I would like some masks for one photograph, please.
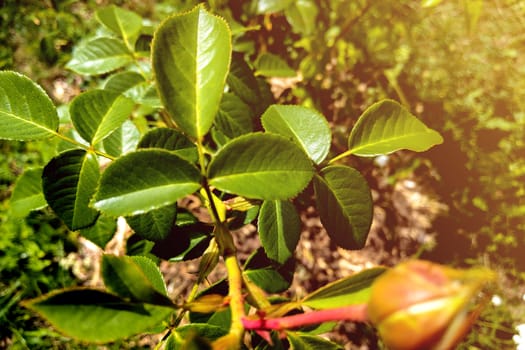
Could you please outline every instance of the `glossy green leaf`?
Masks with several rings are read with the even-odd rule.
[[[122,94],[141,83],[145,82],[144,77],[140,74],[136,72],[130,71],[126,71],[113,74],[104,82],[103,89],[108,90]]]
[[[121,155],[132,151],[136,148],[140,138],[140,133],[134,123],[130,120],[126,120],[120,127],[113,131],[110,135],[103,139],[102,143],[104,148],[105,152],[112,156],[117,157]]]
[[[94,243],[101,248],[104,249],[106,245],[113,237],[117,229],[117,223],[115,218],[106,216],[101,214],[97,219],[94,225],[80,230],[80,234],[85,238],[89,240]]]
[[[250,105],[256,104],[260,101],[260,96],[258,83],[251,68],[246,62],[244,58],[244,53],[233,52],[230,70],[227,79],[227,83],[232,92],[241,98],[245,102]]]
[[[337,350],[344,348],[338,344],[328,340],[319,336],[305,334],[298,332],[287,332],[286,334],[292,350]]]
[[[225,93],[221,102],[220,108],[215,120],[215,126],[225,135],[230,138],[234,138],[253,131],[252,117],[250,107],[244,103],[241,99],[235,95],[229,93]]]
[[[285,201],[273,200],[275,201],[265,201],[261,207],[258,218],[259,236],[263,247],[267,256],[271,259],[283,264],[292,257],[298,243],[301,231],[301,223],[300,218],[292,203]]]
[[[250,198],[272,200],[291,198],[304,189],[311,179],[313,174],[312,164],[303,150],[292,142],[282,136],[274,134],[252,133],[235,139],[226,144],[214,157],[209,165],[208,173],[211,185],[221,190]]]
[[[321,163],[326,157],[329,151],[331,144],[331,132],[328,124],[323,115],[312,109],[300,106],[286,105],[271,105],[261,117],[263,127],[266,131],[279,134],[291,139],[296,143],[301,146],[313,161],[317,164]]]
[[[45,167],[43,173],[43,189],[46,200],[50,206],[57,215],[71,230],[75,230],[87,227],[94,223],[98,215],[98,211],[89,207],[90,200],[95,191],[100,174],[98,161],[94,155],[83,150],[76,149],[64,152],[51,160]]]
[[[388,154],[402,149],[406,149],[419,152],[424,151],[435,145],[442,143],[443,139],[439,133],[431,129],[426,126],[402,106],[398,103],[392,100],[385,100],[374,104],[367,109],[360,117],[352,130],[348,141],[349,153],[361,156],[374,156],[384,154]]]
[[[79,74],[90,75],[97,75],[107,73],[122,67],[132,62],[134,59],[125,44],[120,40],[107,37],[100,37],[90,40],[77,47],[73,52],[72,58],[65,67]]]
[[[153,287],[157,292],[163,295],[168,296],[167,288],[162,274],[159,268],[150,258],[143,256],[130,256],[131,260],[137,265],[138,265]]]
[[[119,127],[131,114],[134,105],[133,101],[117,93],[105,90],[90,90],[79,95],[70,103],[70,111],[71,119],[77,131],[85,140],[94,145],[98,143]]]
[[[370,191],[366,181],[358,171],[352,168],[345,166],[330,166],[321,170],[321,174],[315,176],[314,183],[316,202],[322,224],[326,229],[331,239],[339,246],[346,249],[359,249],[363,247],[366,241],[372,220],[373,214],[373,205]]]
[[[140,265],[135,262],[135,260],[128,256],[116,256],[105,254],[102,260],[102,276],[106,287],[109,291],[126,299],[138,302],[144,302],[149,304],[158,305],[173,306],[172,302],[163,292],[159,292],[153,285],[149,278],[153,276],[147,276]],[[140,261],[142,265],[147,264],[143,261]]]
[[[99,189],[95,196],[94,207],[109,215],[116,216],[126,216],[139,214],[174,203],[179,199],[198,190],[201,186],[200,182],[201,178],[200,173],[196,168],[185,160],[165,150],[153,149],[147,149],[126,154],[110,164],[101,177]]]
[[[311,35],[316,32],[317,26],[317,20],[318,8],[314,0],[297,0],[285,10],[285,15],[292,28],[294,32],[299,33],[305,36]]]
[[[42,186],[42,176],[43,168],[26,169],[23,174],[17,180],[9,203],[10,205],[11,214],[15,217],[26,217],[31,211],[40,209],[46,207],[47,203],[44,197]]]
[[[171,128],[155,128],[146,133],[140,141],[138,145],[139,148],[160,148],[168,150],[177,155],[191,162],[196,162],[198,159],[198,150],[194,143],[181,133]]]
[[[169,205],[145,213],[133,216],[127,217],[126,220],[135,233],[146,239],[154,241],[161,240],[168,236],[175,222],[176,216],[176,205]]]
[[[95,15],[98,21],[108,29],[124,39],[124,42],[131,44],[138,35],[142,27],[142,18],[137,14],[131,11],[113,5],[98,10]]]
[[[42,297],[25,302],[24,306],[38,313],[46,319],[58,330],[68,336],[85,342],[104,343],[126,338],[136,334],[143,333],[158,325],[174,311],[171,307],[152,305],[141,303],[130,303],[117,296],[99,290],[83,289],[70,289],[47,294]]]
[[[380,267],[368,269],[350,276],[337,280],[326,285],[309,294],[303,299],[301,303],[315,309],[326,309],[365,303],[367,302],[370,294],[370,287],[377,277],[383,273],[387,269]]]
[[[180,129],[192,137],[200,139],[208,132],[212,125],[219,106],[229,68],[231,53],[231,34],[227,24],[224,20],[207,12],[203,7],[199,6],[191,11],[180,15],[173,16],[164,21],[156,32],[152,46],[152,60],[161,100],[166,109]]]
[[[270,77],[281,77],[285,78],[292,77],[296,77],[297,73],[280,57],[276,55],[269,53],[265,52],[259,56],[255,64],[256,71],[255,74]]]
[[[261,14],[265,14],[278,12],[284,10],[294,2],[294,0],[257,0],[257,13]]]
[[[29,140],[45,138],[55,135],[59,124],[57,112],[51,100],[42,88],[25,76],[15,72],[7,71],[2,71],[0,74],[0,139],[21,140]]]

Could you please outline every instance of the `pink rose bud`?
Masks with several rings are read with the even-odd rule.
[[[412,260],[400,264],[385,273],[376,280],[372,286],[368,309],[368,318],[378,330],[380,336],[387,347],[392,350],[442,350],[453,349],[467,332],[477,316],[479,309],[473,311],[477,295],[486,283],[492,281],[495,277],[492,271],[484,269],[459,270],[429,262],[418,260]]]

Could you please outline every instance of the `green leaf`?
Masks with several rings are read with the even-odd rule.
[[[136,334],[143,333],[158,325],[174,311],[171,307],[167,307],[140,303],[130,303],[116,296],[102,291],[86,289],[71,289],[59,291],[45,295],[39,298],[27,301],[23,305],[43,316],[57,329],[66,335],[82,341],[96,343],[105,343],[129,337]]]
[[[128,256],[117,256],[105,254],[102,260],[102,276],[106,287],[109,291],[114,293],[119,296],[132,301],[143,302],[155,305],[173,306],[172,302],[163,291],[155,288],[149,278],[154,275],[147,276],[141,266],[147,264],[143,259],[138,265],[135,260]],[[151,273],[151,267],[146,267],[148,272]],[[156,275],[155,279],[159,279]],[[158,284],[158,280],[154,283]]]
[[[198,150],[194,143],[181,133],[171,128],[155,128],[146,133],[140,141],[138,145],[139,148],[160,148],[168,150],[177,155],[191,162],[196,162],[198,159]]]
[[[387,270],[382,267],[368,269],[350,276],[337,280],[326,285],[307,295],[301,302],[303,304],[315,309],[327,309],[365,303],[368,301],[370,293],[370,287],[377,277]]]
[[[31,211],[40,209],[46,207],[47,203],[43,195],[42,182],[42,176],[43,168],[26,169],[23,174],[18,179],[16,183],[9,203],[12,215],[15,217],[26,217]]]
[[[259,103],[260,95],[258,83],[252,70],[246,62],[243,53],[234,52],[232,58],[230,70],[227,79],[227,83],[232,92],[239,96],[243,101],[249,105],[253,105]]]
[[[257,13],[260,14],[266,14],[278,12],[284,10],[294,2],[294,0],[258,0],[257,3]]]
[[[259,56],[255,64],[256,71],[255,74],[270,77],[281,77],[285,78],[290,77],[296,77],[297,73],[291,68],[289,66],[283,59],[276,55],[269,53],[265,52]]]
[[[366,181],[358,171],[352,168],[345,166],[330,166],[321,170],[321,174],[315,176],[314,183],[316,202],[321,220],[331,239],[339,246],[346,249],[359,249],[364,246],[372,220],[373,214],[373,206],[371,194]]]
[[[331,144],[331,132],[325,117],[315,110],[300,106],[284,105],[271,105],[261,117],[263,127],[266,131],[279,134],[291,139],[296,143],[301,146],[313,161],[317,164],[321,163],[326,157],[329,151]]]
[[[94,225],[84,229],[80,229],[80,234],[85,238],[89,240],[94,243],[101,248],[104,249],[107,243],[112,239],[115,234],[117,227],[117,223],[115,218],[109,217],[104,215],[100,215],[97,219]]]
[[[250,198],[271,200],[286,199],[293,197],[303,190],[312,178],[313,172],[312,164],[305,153],[291,141],[279,135],[273,134],[253,133],[244,135],[229,142],[215,155],[209,165],[208,173],[211,185],[221,190]]]
[[[435,145],[443,142],[443,139],[439,133],[429,128],[425,125],[398,103],[392,100],[385,100],[374,104],[367,109],[359,118],[350,135],[348,141],[349,153],[361,156],[373,156],[391,153],[401,149],[406,149],[418,152],[424,151]]]
[[[217,113],[227,76],[231,57],[231,34],[227,24],[224,20],[209,13],[201,5],[184,14],[170,17],[162,23],[155,34],[152,46],[152,60],[161,100],[176,124],[188,135],[200,140],[209,130]]]
[[[225,135],[230,138],[234,138],[253,131],[252,117],[250,107],[243,102],[239,97],[230,93],[225,93],[221,102],[219,111],[215,120],[215,126]]]
[[[126,216],[139,214],[174,203],[179,199],[198,190],[201,186],[201,176],[198,170],[185,160],[165,150],[149,149],[128,153],[110,164],[101,177],[99,189],[95,197],[94,207],[108,215],[117,216]]]
[[[141,74],[131,71],[126,71],[113,74],[104,82],[103,89],[123,94],[130,89],[146,81]]]
[[[98,21],[105,27],[124,39],[125,42],[131,44],[138,35],[142,27],[142,18],[137,14],[113,5],[99,10],[95,14]]]
[[[301,231],[301,221],[293,204],[287,201],[281,201],[276,200],[272,201],[265,201],[261,207],[258,218],[259,234],[261,242],[267,256],[271,259],[283,264],[292,257],[298,243]]]
[[[124,43],[117,39],[106,37],[100,37],[89,40],[76,48],[73,52],[72,58],[65,67],[79,74],[90,75],[97,75],[107,73],[122,67],[132,62],[134,58]]]
[[[70,111],[71,119],[77,131],[85,140],[94,145],[98,143],[119,127],[130,116],[134,106],[133,101],[117,93],[105,90],[91,90],[77,96],[70,104]]]
[[[168,296],[168,291],[161,272],[159,268],[150,258],[143,256],[130,256],[131,260],[138,265],[153,287],[157,292],[163,295]]]
[[[105,152],[112,156],[117,157],[121,155],[132,151],[136,148],[140,138],[140,133],[137,128],[132,121],[126,120],[120,127],[113,131],[110,135],[103,139],[102,143],[104,147]]]
[[[337,344],[319,336],[304,334],[297,332],[287,332],[286,334],[291,346],[291,349],[296,350],[334,350],[343,349],[343,347]]]
[[[301,34],[305,36],[315,33],[317,26],[317,20],[318,10],[317,6],[315,2],[311,0],[297,0],[285,10],[285,14],[286,18],[292,27],[293,31]]]
[[[247,260],[243,268],[243,275],[259,287],[269,293],[281,293],[289,288],[293,279],[293,272],[295,268],[293,259],[288,260],[284,265],[278,265],[267,257],[262,248],[258,248]]]
[[[212,341],[218,339],[218,338],[227,334],[227,329],[213,325],[196,323],[180,326],[182,327],[177,327],[167,340],[165,348],[167,350],[187,350],[188,340],[195,342],[200,346],[198,347],[189,347],[189,349],[197,349],[195,350],[207,349],[207,344],[199,342],[196,337]]]
[[[83,150],[76,149],[64,152],[51,160],[45,167],[43,173],[43,189],[45,197],[49,205],[62,221],[72,230],[84,228],[93,224],[98,216],[98,211],[89,207],[90,200],[95,191],[100,174],[98,161],[94,155]]]
[[[25,76],[15,72],[8,71],[4,71],[0,73],[0,139],[21,140],[29,140],[45,138],[55,135],[59,124],[57,112],[51,100],[42,88]]]
[[[175,222],[177,209],[175,205],[169,205],[142,214],[126,217],[126,220],[135,233],[146,239],[154,241],[161,240],[168,236]]]

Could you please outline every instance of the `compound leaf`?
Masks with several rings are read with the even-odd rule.
[[[435,145],[443,142],[442,136],[437,132],[429,128],[398,103],[392,100],[385,100],[374,104],[367,109],[360,117],[352,130],[348,140],[349,153],[361,156],[373,156],[391,153],[401,149],[406,149],[418,152],[424,151]]]
[[[156,32],[152,46],[152,57],[153,65],[161,100],[170,115],[183,132],[194,138],[201,139],[209,130],[217,113],[227,76],[231,57],[231,34],[227,24],[224,20],[209,13],[203,7],[199,6],[189,12],[179,15],[172,16],[163,22]]]
[[[226,144],[214,157],[209,165],[208,173],[210,184],[221,190],[250,198],[272,200],[291,198],[304,189],[313,176],[313,169],[312,164],[303,150],[291,141],[282,136],[274,134],[252,133],[234,139]]]
[[[8,71],[0,72],[0,139],[21,140],[31,140],[44,138],[55,135],[59,124],[59,120],[57,112],[51,100],[42,88],[25,76],[15,72]]]
[[[317,207],[319,211],[320,218],[330,237],[338,246],[347,249],[358,249],[364,246],[372,220],[373,208],[371,194],[365,179],[357,170],[346,166],[329,166],[321,170],[321,174],[314,177],[314,185]]]

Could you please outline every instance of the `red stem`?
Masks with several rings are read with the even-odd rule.
[[[250,330],[281,330],[297,328],[299,327],[333,321],[341,321],[345,320],[350,321],[365,322],[368,320],[366,304],[359,304],[344,307],[329,309],[313,311],[301,314],[294,315],[275,318],[270,318],[266,319],[262,317],[258,319],[253,319],[243,318],[242,321],[245,329]]]

